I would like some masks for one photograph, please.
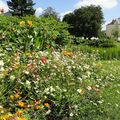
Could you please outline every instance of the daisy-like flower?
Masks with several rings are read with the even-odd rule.
[[[81,94],[81,95],[85,93],[85,89],[78,89],[77,92]]]
[[[4,66],[4,64],[3,60],[0,60],[0,66]]]

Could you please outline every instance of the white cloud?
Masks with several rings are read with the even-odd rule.
[[[106,30],[106,25],[107,25],[112,21],[108,20],[110,21],[106,21],[102,26],[102,30]]]
[[[62,20],[64,16],[64,15],[74,12],[72,11],[66,11],[68,12],[60,13],[60,19]]]
[[[43,10],[40,6],[39,8],[36,9],[35,14],[38,18],[41,14],[42,14]]]
[[[5,1],[1,0],[0,1],[0,9],[4,9],[5,12],[7,12],[9,8],[8,7]]]
[[[82,6],[95,5],[99,5],[104,9],[110,9],[116,6],[117,6],[118,2],[118,0],[81,0],[83,1],[80,0],[75,6],[75,8],[80,8]]]

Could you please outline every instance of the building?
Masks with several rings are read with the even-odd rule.
[[[116,18],[118,19],[111,20],[113,21],[106,26],[106,35],[109,37],[113,38],[113,37],[118,39],[119,41],[120,39],[120,18]]]
[[[0,14],[3,14],[4,13],[4,9],[2,9],[4,8],[0,9]]]
[[[2,9],[0,9],[0,14],[7,16],[12,16],[12,15],[9,11],[5,11],[2,7]]]

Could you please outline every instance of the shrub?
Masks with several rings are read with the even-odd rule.
[[[6,38],[5,37],[5,42],[9,42],[11,43],[20,49],[25,51],[28,50],[36,50],[34,49],[44,50],[48,48],[49,47],[57,47],[57,45],[63,45],[69,42],[67,37],[69,34],[67,30],[67,24],[60,22],[59,22],[52,18],[47,18],[39,17],[41,18],[36,18],[32,16],[26,17],[21,18],[9,17],[0,16],[1,25],[0,23],[1,32],[4,34],[5,34]]]
[[[87,41],[87,45],[91,46],[100,47],[106,47],[104,48],[115,47],[116,46],[116,42],[114,40],[106,39],[95,39],[93,40],[89,40]]]

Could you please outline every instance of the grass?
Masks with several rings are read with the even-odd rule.
[[[106,76],[112,77],[112,75],[116,77],[115,78],[113,81],[104,81],[110,84],[103,90],[102,95],[104,99],[105,103],[104,106],[108,108],[109,108],[108,114],[110,115],[107,115],[109,119],[110,120],[115,119],[113,120],[117,120],[120,119],[120,115],[119,117],[120,113],[120,71],[119,73],[120,69],[120,61],[116,60],[112,60],[110,61],[101,61],[101,62],[103,65],[103,67],[105,71],[101,71],[105,73],[103,73],[101,74],[106,74]]]
[[[115,59],[120,60],[120,45],[119,43],[116,47],[108,48],[99,47],[98,49],[98,47],[94,47],[85,45],[79,45],[79,47],[73,46],[75,45],[71,46],[70,45],[70,49],[77,50],[79,50],[85,53],[98,53],[101,60],[111,60]]]

